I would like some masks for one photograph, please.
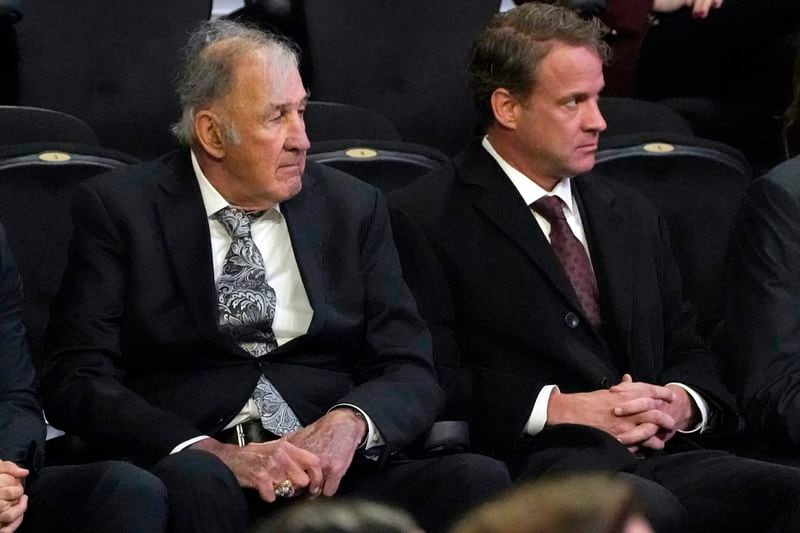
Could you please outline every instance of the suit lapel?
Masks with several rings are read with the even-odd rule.
[[[571,306],[583,314],[582,308],[562,267],[538,224],[519,193],[491,156],[477,143],[472,144],[463,155],[463,162],[460,166],[460,176],[463,183],[481,186],[482,191],[475,199],[475,207],[505,234],[541,271],[563,297],[568,300]]]
[[[168,173],[162,182],[160,192],[155,201],[161,230],[167,244],[166,248],[178,280],[179,285],[187,300],[189,309],[197,323],[199,331],[210,339],[215,337],[208,332],[216,332],[216,295],[210,245],[210,236],[205,210],[197,183],[193,176],[193,172],[188,150],[175,155],[172,159],[166,162]]]
[[[630,223],[616,200],[614,193],[597,180],[602,179],[587,173],[574,179],[574,193],[577,197],[593,265],[600,289],[604,314],[604,320],[611,320],[619,333],[619,337],[627,354],[631,353],[631,340],[633,297],[632,281],[635,275],[632,259],[633,248],[635,239],[630,230]]]
[[[325,265],[323,254],[328,238],[328,226],[319,222],[325,220],[326,200],[317,188],[317,178],[309,168],[303,178],[303,188],[295,197],[281,204],[281,211],[286,219],[294,254],[307,295],[313,311],[312,320],[305,338],[310,338],[320,331],[325,322],[326,314],[322,269]],[[292,341],[284,346],[293,345]]]

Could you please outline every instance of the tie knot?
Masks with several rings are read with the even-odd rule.
[[[215,218],[221,222],[232,238],[239,238],[249,236],[251,230],[250,226],[252,221],[260,217],[265,211],[261,211],[247,212],[228,206],[215,213]]]
[[[566,219],[563,210],[563,203],[559,197],[555,196],[544,196],[531,204],[533,209],[540,214],[546,219],[552,223],[553,220],[560,219]]]

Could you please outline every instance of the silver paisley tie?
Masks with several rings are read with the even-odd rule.
[[[247,213],[227,206],[214,215],[220,221],[231,236],[231,245],[225,259],[218,286],[219,326],[222,333],[232,338],[245,350],[255,357],[263,356],[277,347],[272,325],[275,313],[276,299],[275,291],[267,282],[263,259],[252,238],[250,223],[264,213],[263,211]],[[301,427],[298,418],[271,382],[263,374],[259,379],[252,397],[256,403],[263,427],[280,437]]]

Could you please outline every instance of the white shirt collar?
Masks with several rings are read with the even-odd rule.
[[[541,187],[514,167],[499,155],[489,141],[488,136],[484,136],[482,140],[482,146],[496,161],[518,191],[527,205],[529,206],[537,200],[544,196],[551,195],[559,197],[570,212],[575,212],[573,196],[571,192],[571,178],[565,178],[559,181],[552,191],[547,191]]]
[[[202,199],[205,209],[207,217],[211,217],[220,210],[230,205],[228,201],[220,194],[208,180],[201,168],[193,150],[190,150],[192,166],[199,186]],[[274,208],[280,214],[280,209],[277,203]]]

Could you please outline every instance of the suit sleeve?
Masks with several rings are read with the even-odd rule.
[[[157,459],[166,455],[178,444],[203,433],[179,417],[156,407],[125,386],[121,346],[121,333],[126,296],[127,251],[122,235],[97,192],[89,187],[82,187],[75,193],[73,209],[74,231],[70,245],[69,260],[60,291],[54,304],[47,335],[47,355],[42,374],[42,391],[47,413],[54,425],[68,432],[77,434],[101,446],[111,446],[129,453]],[[135,358],[127,363],[135,366]]]
[[[729,295],[727,303],[728,330],[732,373],[742,398],[743,413],[752,428],[784,442],[788,440],[795,445],[800,444],[800,276],[797,269],[800,264],[800,200],[782,186],[768,179],[762,179],[754,182],[742,208],[729,252]]]
[[[35,470],[42,466],[44,455],[45,427],[35,390],[35,374],[25,340],[25,331],[22,321],[22,291],[21,282],[8,247],[4,230],[0,226],[0,459],[12,461],[20,466]]]
[[[659,234],[661,255],[659,263],[662,267],[660,281],[664,322],[664,351],[665,355],[664,368],[661,378],[661,385],[673,382],[685,384],[700,394],[709,405],[710,413],[710,431],[717,434],[735,431],[738,427],[739,419],[736,401],[723,382],[721,370],[717,361],[696,332],[696,315],[693,307],[683,299],[679,269],[672,253],[666,221],[659,215]]]
[[[359,406],[369,415],[387,443],[387,451],[410,442],[431,425],[443,405],[443,393],[437,382],[432,360],[430,335],[418,312],[412,296],[403,278],[389,222],[388,212],[383,196],[376,190],[372,212],[363,226],[360,251],[361,275],[365,288],[364,307],[366,329],[365,334],[366,350],[356,369],[358,386],[340,401]]]

